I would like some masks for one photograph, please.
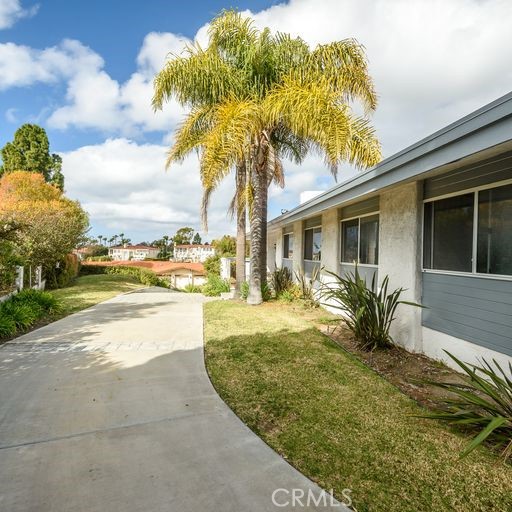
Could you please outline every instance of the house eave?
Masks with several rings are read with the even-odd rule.
[[[276,228],[295,221],[315,215],[329,208],[376,194],[382,189],[405,182],[422,179],[444,167],[481,152],[492,150],[498,151],[510,149],[512,142],[512,92],[511,92],[393,155],[387,158],[374,167],[338,185],[293,209],[269,221],[269,229]]]

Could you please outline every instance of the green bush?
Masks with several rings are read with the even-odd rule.
[[[146,268],[140,267],[118,265],[120,266],[93,265],[83,265],[81,269],[81,274],[85,275],[98,274],[120,275],[132,277],[138,280],[142,284],[149,286],[158,286],[168,288],[169,284],[166,280],[159,277],[152,271]]]
[[[50,293],[38,290],[30,289],[26,289],[11,297],[0,304],[0,338],[13,336],[28,329],[38,321],[44,317],[53,315],[59,312],[61,308],[59,301]]]
[[[336,280],[332,283],[326,284],[321,291],[322,299],[330,301],[327,305],[341,310],[345,315],[345,321],[348,327],[353,333],[361,349],[371,351],[377,348],[386,348],[395,344],[389,332],[391,324],[395,318],[397,307],[402,304],[418,307],[423,307],[418,304],[399,300],[404,289],[400,288],[388,293],[389,276],[385,277],[379,289],[375,273],[372,279],[371,286],[368,287],[365,279],[361,277],[356,266],[355,272],[347,273],[345,278],[331,272],[327,272]]]
[[[2,314],[0,317],[0,339],[10,337],[15,335],[17,330],[15,322],[12,318]]]
[[[203,287],[203,294],[207,296],[219,296],[223,293],[230,291],[230,286],[229,282],[225,280],[214,274],[210,274],[207,279],[207,283]]]
[[[240,296],[242,300],[247,300],[249,293],[249,283],[246,281],[241,284],[240,292]]]
[[[203,287],[201,286],[188,284],[181,290],[187,293],[202,293],[203,291]]]
[[[60,288],[68,286],[78,276],[80,264],[76,255],[72,254],[69,254],[60,261],[58,268],[55,266],[50,269],[45,269],[44,273],[46,281],[46,287],[50,289]]]
[[[278,297],[284,292],[288,290],[293,284],[293,276],[291,271],[286,267],[277,268],[272,272],[270,281],[276,297]]]
[[[512,455],[512,380],[494,359],[494,367],[483,358],[483,366],[470,365],[461,361],[451,354],[445,351],[448,355],[462,370],[465,374],[463,383],[439,382],[432,381],[428,383],[450,391],[455,397],[446,399],[441,404],[442,411],[421,416],[427,418],[442,421],[466,428],[472,428],[480,431],[478,435],[472,440],[461,454],[463,458],[486,440],[503,449],[502,456],[506,459]],[[509,361],[508,370],[512,376],[512,365]]]
[[[87,258],[86,261],[95,262],[108,262],[112,261],[112,257],[111,257],[107,255],[102,255],[98,256],[92,256]]]
[[[278,297],[279,300],[286,302],[293,302],[301,298],[301,291],[298,285],[294,284],[292,284],[289,288],[281,292],[279,296]]]
[[[204,265],[205,270],[207,274],[207,276],[213,275],[220,276],[220,256],[217,254],[210,256],[205,260]]]

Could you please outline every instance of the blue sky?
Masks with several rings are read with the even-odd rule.
[[[195,157],[164,173],[165,152],[183,112],[177,104],[169,104],[157,117],[150,108],[153,75],[163,66],[168,51],[179,51],[187,39],[205,42],[206,23],[223,8],[236,7],[252,15],[257,25],[302,36],[310,45],[353,36],[365,45],[380,101],[373,119],[386,157],[509,91],[512,78],[509,28],[512,21],[512,3],[502,0],[431,0],[328,0],[252,1],[198,1],[178,2],[158,0],[128,1],[0,0],[0,145],[11,139],[19,124],[35,121],[47,130],[53,151],[63,156],[67,195],[80,200],[90,214],[93,234],[127,233],[134,241],[149,240],[171,233],[184,224],[200,229],[199,216],[200,188]],[[270,217],[296,205],[303,190],[325,190],[335,184],[319,157],[312,154],[301,167],[286,163],[286,190],[271,190]],[[225,212],[233,189],[229,179],[213,198],[208,239],[234,229]],[[346,166],[340,170],[340,181],[351,176],[355,171]]]

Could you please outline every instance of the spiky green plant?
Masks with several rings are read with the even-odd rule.
[[[301,299],[306,301],[312,304],[317,304],[317,299],[315,296],[315,284],[319,282],[320,271],[320,267],[315,266],[312,271],[310,277],[305,273],[303,269],[295,271],[295,278],[300,291],[299,295]]]
[[[164,103],[173,98],[190,110],[189,114],[178,130],[167,163],[179,162],[192,151],[199,151],[201,177],[205,194],[209,195],[228,174],[243,162],[247,166],[249,179],[244,185],[245,191],[238,191],[238,198],[250,198],[251,268],[249,302],[256,304],[262,301],[261,285],[266,282],[266,229],[268,186],[273,179],[284,184],[283,158],[291,157],[300,163],[310,149],[324,154],[326,163],[335,176],[339,164],[347,161],[363,168],[376,164],[381,159],[380,146],[366,115],[376,108],[377,99],[363,47],[351,38],[311,48],[304,40],[286,34],[257,29],[252,20],[234,11],[225,11],[211,21],[208,45],[205,49],[196,43],[188,45],[182,54],[173,56],[155,78],[153,103],[154,109],[161,109]],[[354,115],[352,106],[356,101],[363,106],[365,117]]]
[[[279,297],[282,293],[290,288],[293,284],[293,275],[291,271],[286,267],[276,268],[271,274],[271,285],[273,290],[276,297]]]
[[[386,348],[395,344],[390,334],[390,328],[395,316],[399,304],[421,307],[421,305],[413,302],[400,300],[400,296],[405,291],[402,287],[388,293],[389,276],[385,276],[379,288],[375,273],[369,288],[366,279],[360,276],[357,265],[354,272],[348,272],[344,277],[331,272],[326,272],[333,277],[334,281],[324,284],[321,290],[322,301],[327,305],[340,310],[344,316],[344,320],[347,326],[353,333],[355,338],[361,349],[369,351],[379,348]]]
[[[481,366],[464,363],[449,352],[445,351],[448,356],[455,362],[464,373],[463,382],[441,382],[429,381],[430,384],[448,391],[455,396],[442,400],[440,411],[421,416],[423,417],[453,424],[460,427],[481,430],[461,453],[461,457],[466,456],[486,440],[502,448],[502,454],[505,459],[510,458],[512,450],[512,363],[508,363],[509,375],[493,358],[493,365],[483,358]]]

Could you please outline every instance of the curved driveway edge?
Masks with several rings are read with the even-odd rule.
[[[167,292],[151,288],[120,296],[68,317],[5,344],[0,349],[0,509],[12,512],[135,512],[193,512],[204,511],[225,512],[295,510],[348,510],[336,503],[329,505],[330,497],[286,462],[242,423],[215,392],[204,367],[202,296]]]

